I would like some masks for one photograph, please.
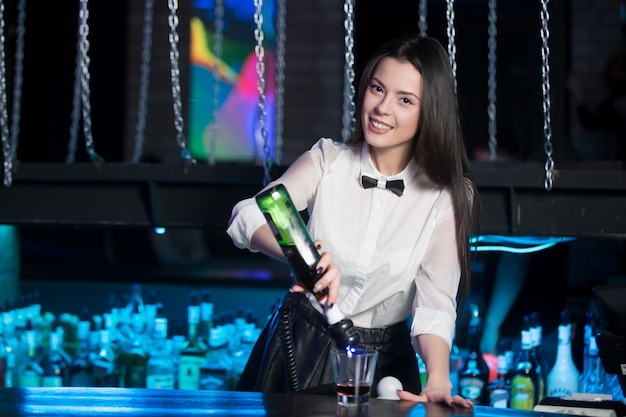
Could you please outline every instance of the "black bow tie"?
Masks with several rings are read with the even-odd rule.
[[[393,180],[385,182],[385,188],[391,191],[395,194],[399,196],[403,194],[404,189],[404,185],[403,180]],[[378,186],[378,179],[373,178],[362,174],[361,181],[362,185],[365,189],[369,188],[373,188]]]

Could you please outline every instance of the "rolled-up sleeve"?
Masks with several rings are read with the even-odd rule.
[[[437,222],[422,263],[415,279],[416,293],[413,305],[413,321],[411,327],[411,336],[417,336],[423,334],[429,334],[436,335],[444,339],[451,348],[454,336],[456,317],[456,299],[460,278],[460,267],[457,250],[457,243],[454,213],[449,199],[445,199],[444,210],[439,213]]]
[[[251,248],[251,241],[253,233],[261,226],[267,222],[258,207],[254,198],[249,198],[239,202],[234,206],[227,230],[228,235],[230,236],[235,246],[241,249],[247,249],[253,252],[259,252]]]

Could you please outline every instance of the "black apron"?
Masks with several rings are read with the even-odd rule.
[[[272,315],[259,337],[236,387],[237,391],[250,391],[272,393],[298,392],[335,395],[334,379],[329,354],[335,344],[328,331],[328,324],[324,315],[312,306],[304,293],[287,293]],[[377,382],[385,376],[394,376],[402,382],[404,389],[417,394],[421,392],[421,388],[417,358],[411,344],[410,335],[407,323],[403,321],[383,329],[372,329],[356,328],[361,340],[360,347],[378,350],[378,360],[371,393],[375,396]]]

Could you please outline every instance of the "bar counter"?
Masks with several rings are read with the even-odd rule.
[[[442,417],[465,416],[485,417],[492,416],[523,416],[527,417],[556,416],[560,414],[506,410],[476,405],[473,409],[451,408],[434,403],[418,404],[412,402],[371,399],[368,407],[358,411],[337,406],[336,397],[310,394],[269,394],[225,391],[192,391],[118,388],[1,388],[0,393],[0,417],[26,417],[30,416],[45,417],[65,417],[132,416],[143,417],[196,416],[227,417],[378,417]]]

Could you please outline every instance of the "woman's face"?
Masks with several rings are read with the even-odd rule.
[[[421,105],[422,89],[422,77],[419,71],[409,62],[402,62],[390,57],[385,57],[380,61],[375,70],[363,97],[362,114],[362,124],[365,140],[369,145],[377,150],[389,150],[398,151],[405,155],[412,153],[412,141],[418,129]]]

